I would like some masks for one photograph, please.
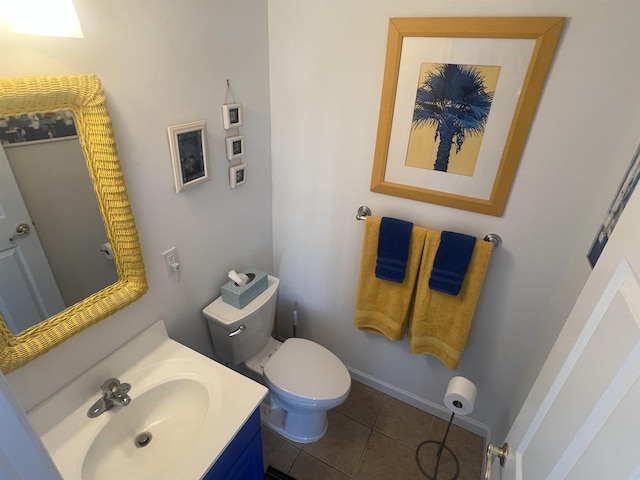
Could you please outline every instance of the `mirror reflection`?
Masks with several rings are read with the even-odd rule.
[[[0,151],[0,162],[9,162],[2,169],[0,177],[0,205],[4,206],[4,214],[0,220],[0,276],[8,278],[0,278],[0,310],[11,332],[17,334],[117,281],[118,277],[92,184],[81,147],[77,137],[70,112],[65,112],[70,137],[65,132],[45,130],[42,122],[32,120],[19,128],[0,121],[0,135],[4,144],[4,155]],[[25,235],[16,235],[15,229],[24,223],[31,228]]]

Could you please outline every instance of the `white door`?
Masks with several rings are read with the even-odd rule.
[[[65,307],[63,300],[15,180],[3,148],[0,146],[0,311],[13,333],[18,333],[58,312],[62,311]],[[17,235],[16,229],[19,224],[25,224],[31,229],[27,235]]]
[[[506,439],[510,450],[503,469],[494,462],[492,479],[521,480],[565,479],[578,480],[640,480],[640,191],[636,191],[622,214],[614,232],[589,278]]]

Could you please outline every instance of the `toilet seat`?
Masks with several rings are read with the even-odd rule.
[[[268,383],[275,389],[295,397],[298,402],[319,405],[334,402],[338,399],[346,396],[350,389],[351,379],[348,371],[342,362],[330,351],[317,343],[301,338],[292,338],[287,340],[283,344],[264,366],[264,376]]]

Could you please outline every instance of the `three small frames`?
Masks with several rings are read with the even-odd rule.
[[[225,130],[238,129],[243,123],[242,105],[239,103],[227,103],[222,105],[223,123]],[[227,159],[231,162],[242,159],[245,154],[245,137],[238,132],[236,135],[231,135],[226,138],[226,151]],[[247,182],[247,163],[231,164],[229,172],[230,187],[234,188]]]

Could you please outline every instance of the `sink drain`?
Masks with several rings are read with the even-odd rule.
[[[151,442],[152,438],[152,437],[151,433],[147,432],[143,432],[136,437],[134,442],[136,446],[136,447],[141,448],[146,447]]]

